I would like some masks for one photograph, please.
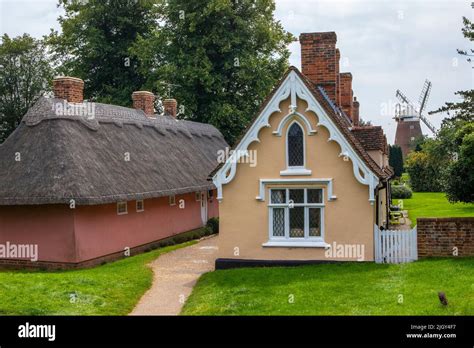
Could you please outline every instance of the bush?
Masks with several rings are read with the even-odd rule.
[[[207,223],[207,227],[211,229],[213,234],[215,234],[219,233],[219,218],[218,218],[212,217],[214,218],[209,219]]]
[[[417,192],[437,192],[442,191],[442,186],[441,181],[442,175],[442,171],[436,159],[431,155],[425,152],[413,152],[408,155],[405,163],[405,167],[410,177],[410,185],[413,190]]]
[[[392,185],[391,188],[391,197],[395,199],[402,199],[411,198],[412,196],[412,191],[409,187],[401,185]]]
[[[403,173],[400,178],[399,180],[400,184],[400,185],[404,185],[410,187],[410,178],[408,173]]]
[[[200,228],[183,233],[179,234],[175,236],[169,237],[160,241],[157,247],[165,247],[183,243],[185,242],[202,238],[202,237],[211,235],[215,233],[210,226],[206,226]],[[218,221],[217,224],[218,227]]]
[[[448,198],[450,202],[461,202],[470,203],[474,202],[474,127],[473,125],[471,133],[464,136],[459,151],[458,158],[449,165],[446,173],[445,182],[446,182],[445,187]]]

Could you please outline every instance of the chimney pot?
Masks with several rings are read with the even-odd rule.
[[[154,105],[155,97],[153,93],[148,91],[137,91],[132,93],[133,107],[138,110],[142,110],[148,116],[153,116],[154,114]]]
[[[355,126],[359,126],[359,106],[360,106],[359,102],[358,102],[356,97],[354,97],[353,104],[353,116],[352,121],[353,119],[353,125]]]
[[[53,81],[53,89],[55,98],[64,99],[71,103],[83,103],[83,97],[84,81],[78,78],[66,76],[63,77],[56,77]]]
[[[177,103],[176,99],[165,99],[163,102],[164,111],[165,115],[168,115],[174,117],[172,118],[176,118],[177,114]]]

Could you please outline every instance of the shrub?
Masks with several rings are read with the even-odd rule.
[[[215,234],[219,233],[219,218],[213,217],[214,218],[210,218],[207,223],[207,227],[211,229],[213,234]]]
[[[400,185],[403,185],[411,187],[410,186],[410,178],[408,173],[403,173],[400,178],[399,183],[400,181]]]
[[[400,199],[411,198],[412,196],[412,191],[409,187],[401,185],[392,185],[391,188],[391,194],[392,198],[396,199]]]
[[[474,124],[472,127],[471,133],[464,136],[459,150],[458,158],[451,163],[448,167],[445,180],[446,184],[445,185],[447,196],[450,202],[461,202],[470,203],[474,202]]]
[[[427,153],[419,151],[421,152],[413,152],[408,155],[405,164],[405,166],[410,178],[410,184],[412,189],[417,192],[438,192],[442,190],[441,179],[442,175],[442,171],[434,157]]]
[[[389,165],[394,169],[394,173],[395,177],[399,177],[402,175],[403,171],[403,162],[402,151],[400,147],[396,145],[392,145],[390,146],[389,147]]]

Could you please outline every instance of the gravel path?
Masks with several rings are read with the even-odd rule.
[[[144,295],[139,302],[130,315],[178,315],[187,298],[190,294],[193,287],[201,274],[214,270],[214,263],[217,252],[217,236],[213,236],[202,240],[196,244],[189,247],[179,249],[162,255],[148,265],[153,268],[154,276],[152,286]]]

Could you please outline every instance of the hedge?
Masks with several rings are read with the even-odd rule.
[[[391,188],[391,197],[397,199],[402,199],[411,198],[412,196],[412,191],[408,186],[400,185],[392,185]]]

